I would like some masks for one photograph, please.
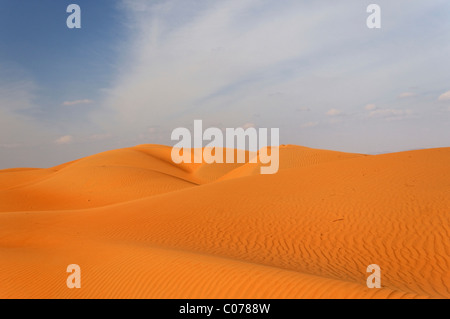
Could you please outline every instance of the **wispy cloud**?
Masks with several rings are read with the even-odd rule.
[[[251,128],[255,128],[255,124],[250,122],[249,122],[245,123],[245,124],[241,126],[241,128],[246,129]]]
[[[89,99],[80,99],[82,100],[65,101],[61,104],[64,106],[71,106],[83,104],[89,104],[93,103],[93,101]]]
[[[450,91],[448,91],[444,93],[439,96],[438,100],[441,101],[449,101],[450,99]]]
[[[397,120],[406,118],[410,117],[413,113],[411,110],[407,109],[408,110],[396,109],[379,109],[372,111],[369,113],[369,117],[375,118],[380,117],[378,118],[383,118],[387,120]]]
[[[407,98],[416,96],[417,94],[413,92],[404,92],[398,95],[400,96],[397,97],[402,98]]]
[[[335,116],[342,115],[342,111],[338,110],[334,108],[329,110],[326,113],[327,116]]]
[[[72,142],[73,140],[73,136],[69,135],[64,135],[66,136],[62,136],[58,138],[55,142],[55,143],[59,145],[68,144]]]
[[[297,1],[279,3],[254,0],[211,2],[203,1],[201,5],[190,8],[181,1],[168,1],[158,3],[139,1],[124,1],[125,7],[130,16],[130,23],[136,36],[129,56],[128,65],[120,71],[113,87],[107,91],[108,96],[103,104],[104,112],[98,112],[93,116],[104,125],[105,112],[117,129],[132,130],[163,122],[168,126],[179,126],[173,122],[187,122],[199,114],[214,121],[222,120],[228,126],[239,126],[237,112],[246,117],[266,109],[272,109],[264,114],[267,120],[279,107],[294,105],[310,97],[302,97],[298,89],[306,74],[291,71],[303,64],[319,50],[325,47],[333,37],[326,35],[324,26],[336,20],[336,10],[341,13],[345,8],[334,7],[322,12]],[[321,37],[314,37],[309,30],[319,30]],[[299,110],[309,111],[310,107]],[[337,45],[333,40],[332,46]]]
[[[112,81],[111,87],[103,91],[105,98],[91,113],[91,119],[106,131],[114,131],[120,136],[148,136],[148,126],[161,125],[161,132],[167,132],[176,127],[190,125],[197,117],[211,123],[221,122],[224,127],[240,127],[242,117],[251,122],[257,121],[260,127],[280,127],[283,136],[289,136],[291,141],[302,141],[302,134],[298,130],[298,115],[310,127],[317,123],[323,123],[324,130],[313,138],[317,145],[341,149],[345,145],[358,145],[362,147],[351,151],[367,152],[370,146],[364,142],[355,142],[365,125],[364,121],[371,117],[401,120],[413,116],[406,111],[400,114],[395,110],[408,101],[410,110],[423,110],[425,101],[411,99],[413,91],[403,92],[405,87],[428,87],[433,83],[445,83],[447,75],[431,71],[447,65],[442,43],[433,36],[436,31],[414,23],[432,19],[424,13],[450,6],[443,1],[412,4],[405,0],[395,2],[382,0],[380,4],[386,12],[396,12],[396,19],[386,19],[381,33],[370,30],[365,25],[366,5],[358,1],[340,2],[327,1],[327,5],[303,1],[287,0],[282,2],[253,0],[212,2],[208,1],[195,2],[172,0],[157,2],[141,0],[123,0],[122,4],[128,18],[127,23],[131,37],[122,47],[124,60]],[[343,120],[344,116],[352,124],[341,128],[343,138],[335,145],[327,145],[326,127]],[[366,132],[390,145],[393,132],[380,127],[373,127]],[[355,109],[372,101],[365,111],[377,111],[370,116],[366,113],[359,117]],[[405,55],[405,43],[417,43],[418,33],[421,42]],[[438,29],[444,34],[448,34],[444,20],[440,19]],[[435,58],[429,59],[430,52],[435,52]]]

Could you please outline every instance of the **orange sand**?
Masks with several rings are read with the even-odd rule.
[[[280,171],[274,175],[260,175],[258,164],[173,164],[168,146],[141,145],[135,147],[102,153],[49,169],[13,169],[0,171],[0,298],[414,298],[419,297],[450,298],[450,148],[431,149],[371,156],[320,150],[288,145],[280,147]],[[66,268],[70,263],[81,266],[81,289],[68,289]],[[377,263],[381,268],[381,289],[368,289],[366,267]]]

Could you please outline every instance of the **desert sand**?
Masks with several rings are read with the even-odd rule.
[[[450,298],[450,148],[429,149],[377,155],[365,155],[313,149],[294,145],[280,146],[280,171],[273,175],[260,175],[258,164],[174,164],[170,158],[171,147],[158,145],[141,145],[134,147],[105,152],[48,169],[0,169],[0,298]],[[69,289],[66,285],[68,264],[78,264],[81,268],[81,289]],[[381,288],[368,289],[366,267],[374,263],[381,267]]]

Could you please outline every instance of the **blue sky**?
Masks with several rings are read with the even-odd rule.
[[[49,0],[27,1],[3,1],[1,2],[0,21],[0,56],[3,66],[10,67],[14,73],[14,68],[18,68],[25,72],[45,90],[40,97],[46,99],[84,95],[94,96],[99,87],[107,85],[112,73],[112,67],[116,61],[115,43],[120,36],[124,36],[121,25],[117,21],[121,17],[113,1],[90,1],[82,0],[77,2],[82,8],[82,28],[76,31],[66,28],[66,7],[72,1],[55,1]]]
[[[194,119],[202,119],[205,127],[280,127],[281,143],[371,154],[450,145],[450,2],[442,0],[414,2],[405,0],[391,1],[328,1],[315,2],[295,0],[280,1],[268,0],[201,1],[179,0],[156,1],[134,0],[107,1],[0,0],[0,168],[31,166],[47,167],[105,150],[145,143],[171,144],[170,133],[176,127],[192,127]],[[382,11],[382,28],[376,30],[366,28],[366,7],[371,3],[380,4]],[[66,8],[71,2],[81,6],[82,29],[68,29]]]

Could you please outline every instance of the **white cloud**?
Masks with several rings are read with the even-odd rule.
[[[66,101],[61,104],[64,106],[70,106],[82,104],[89,104],[93,103],[93,101],[88,99],[81,99],[83,100]]]
[[[413,111],[426,109],[420,99],[398,100],[397,96],[420,85],[432,88],[432,83],[444,83],[446,72],[433,72],[438,68],[449,68],[445,62],[448,51],[436,37],[436,30],[423,30],[413,22],[422,19],[424,14],[444,5],[430,2],[412,5],[404,0],[380,4],[389,12],[399,12],[395,20],[386,19],[383,29],[399,32],[385,32],[382,37],[371,33],[369,42],[364,42],[368,35],[364,20],[356,17],[366,16],[365,6],[356,1],[346,2],[329,1],[326,5],[293,0],[279,2],[254,0],[232,1],[197,1],[193,2],[170,0],[160,1],[128,0],[122,2],[129,29],[130,39],[118,45],[122,58],[98,107],[91,110],[91,120],[103,130],[130,140],[152,126],[160,125],[161,136],[170,137],[170,131],[175,127],[191,125],[198,118],[210,123],[220,123],[225,127],[238,127],[243,124],[242,119],[256,121],[263,127],[277,127],[293,140],[303,141],[297,120],[301,114],[301,123],[334,123],[352,114],[356,106],[365,113],[350,125],[340,127],[347,138],[338,142],[350,146],[356,145],[365,151],[370,147],[357,132],[361,132],[370,113],[378,108],[374,106],[362,109],[369,100],[390,109],[395,109],[405,102]],[[367,133],[390,143],[396,131],[373,126]],[[379,111],[370,116],[388,119],[412,116],[406,112],[402,116],[392,111]],[[317,146],[327,144],[328,138],[324,131],[310,137]],[[439,30],[444,36],[448,34],[444,19],[439,19]],[[413,47],[407,55],[404,51],[406,43],[413,43]],[[414,41],[419,35],[421,42]],[[404,130],[415,130],[410,126]]]
[[[365,110],[371,111],[376,109],[376,105],[374,104],[368,104],[365,106]]]
[[[334,109],[331,109],[328,111],[326,113],[327,116],[337,116],[342,114],[342,111],[338,110],[333,108]]]
[[[401,98],[407,98],[416,96],[417,94],[413,92],[405,92],[401,93],[398,97]]]
[[[412,115],[412,111],[408,109],[407,110],[395,109],[379,109],[372,111],[369,113],[369,117],[375,118],[380,117],[378,118],[383,118],[389,120],[399,119],[403,119],[408,117]]]
[[[67,144],[71,143],[73,140],[73,136],[69,135],[64,135],[66,136],[62,136],[55,141],[55,143],[60,145]]]
[[[176,120],[192,119],[196,111],[205,120],[210,119],[216,121],[221,118],[226,126],[239,126],[237,112],[241,115],[255,114],[257,110],[271,105],[273,114],[277,105],[298,105],[298,90],[283,91],[284,80],[276,79],[287,63],[313,55],[327,40],[320,36],[320,42],[308,30],[319,26],[328,19],[335,20],[334,10],[308,15],[304,10],[311,10],[304,4],[294,1],[276,5],[255,0],[212,2],[206,1],[197,7],[191,8],[181,1],[166,1],[158,6],[155,2],[139,1],[124,1],[126,10],[129,14],[134,38],[125,66],[119,72],[111,88],[106,91],[107,97],[103,104],[103,110],[93,112],[93,117],[100,125],[114,125],[116,130],[140,130],[149,125],[159,124],[163,118],[165,126],[172,126]],[[296,79],[303,74],[295,74]],[[109,118],[105,122],[105,112]]]
[[[441,101],[446,101],[450,100],[450,91],[448,91],[444,93],[439,96],[438,100]]]
[[[246,123],[240,127],[244,129],[244,130],[250,128],[255,128],[255,124],[253,123],[252,123],[248,122],[250,123]]]

